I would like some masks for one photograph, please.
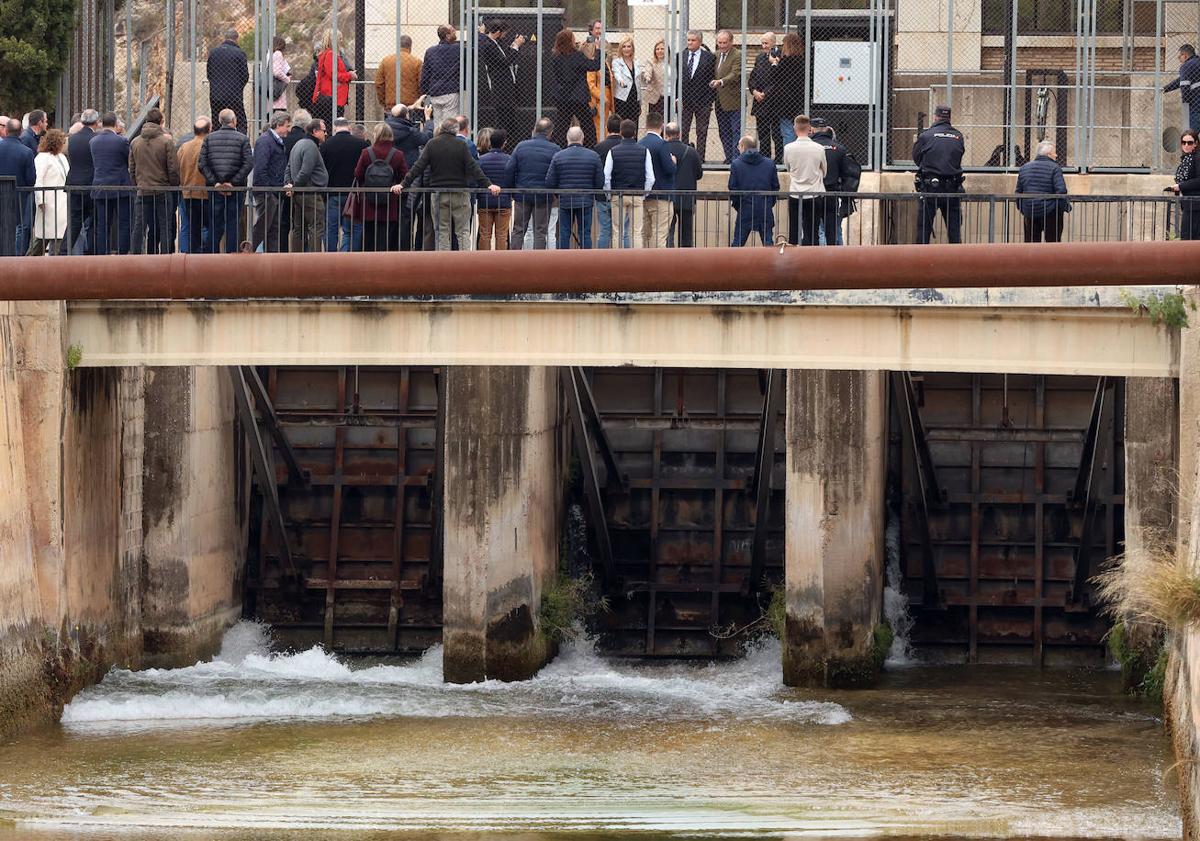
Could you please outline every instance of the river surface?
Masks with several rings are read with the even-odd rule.
[[[510,838],[549,841],[588,832],[597,838],[774,837],[962,837],[1179,838],[1167,742],[1155,709],[1122,695],[1114,672],[916,666],[889,670],[881,689],[849,693],[788,690],[781,685],[778,643],[767,644],[736,663],[658,664],[603,660],[582,644],[570,647],[532,682],[451,687],[441,683],[440,648],[404,665],[345,663],[317,649],[294,654],[271,654],[264,629],[244,622],[230,632],[217,659],[182,670],[116,671],[68,705],[61,722],[0,746],[0,839],[262,839],[325,838],[353,841],[403,835],[415,839],[479,838],[503,831]]]

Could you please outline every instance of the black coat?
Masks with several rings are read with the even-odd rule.
[[[403,120],[390,116],[384,121],[392,129],[394,138],[394,146],[404,154],[407,165],[411,167],[417,160],[423,147],[432,137],[432,133],[422,130],[420,125],[410,120]]]
[[[766,98],[761,104],[753,99],[753,91],[757,90],[765,93],[769,90],[772,67],[770,63],[768,53],[762,52],[756,58],[747,80],[748,99],[751,104],[750,114],[763,118],[773,116],[769,103]]]
[[[590,61],[582,51],[575,51],[565,56],[553,55],[551,59],[552,77],[556,85],[556,102],[563,105],[586,105],[590,103],[591,95],[586,74],[600,69],[601,59],[599,50]]]
[[[480,42],[479,58],[482,72],[479,82],[480,95],[483,100],[494,107],[516,107],[516,86],[515,75],[518,62],[518,51],[485,37]]]
[[[701,47],[697,55],[695,72],[689,76],[687,71],[690,52],[686,49],[679,55],[679,65],[682,82],[682,102],[687,105],[701,107],[712,103],[716,92],[708,85],[714,79],[715,58],[707,48]]]
[[[99,188],[115,186],[128,186],[132,184],[129,168],[129,142],[126,138],[111,131],[102,131],[94,136],[89,144],[94,166],[92,198],[98,199],[133,196],[129,191],[107,191]]]
[[[791,119],[804,112],[805,62],[804,56],[800,55],[788,56],[781,56],[779,63],[771,68],[765,100],[770,112],[779,119]]]
[[[1192,241],[1200,240],[1200,171],[1184,181],[1177,182],[1181,196],[1180,223],[1180,239]]]
[[[827,192],[844,192],[843,184],[845,176],[847,150],[828,133],[822,132],[812,134],[812,140],[825,148],[827,168],[824,183]]]
[[[675,189],[682,191],[695,191],[703,173],[703,165],[698,154],[692,145],[676,140],[666,142],[667,149],[676,159]],[[679,210],[686,210],[694,209],[696,202],[694,195],[676,195],[671,198]]]
[[[355,170],[361,154],[369,145],[366,140],[356,137],[346,130],[334,134],[320,146],[320,150],[329,178],[328,187],[333,188],[350,188],[353,184]]]
[[[90,186],[93,180],[94,172],[94,166],[90,146],[90,140],[96,134],[91,128],[86,126],[68,139],[67,154],[70,167],[66,181],[66,186]]]
[[[220,183],[228,183],[234,186],[245,186],[253,165],[253,157],[248,137],[236,128],[222,127],[206,136],[202,146],[198,162],[198,168],[210,186]]]
[[[235,42],[227,40],[210,51],[207,60],[207,77],[210,87],[210,98],[214,101],[224,103],[242,103],[242,92],[249,80],[247,55]]]

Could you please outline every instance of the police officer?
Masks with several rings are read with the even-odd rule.
[[[812,131],[811,140],[824,147],[826,157],[827,169],[824,181],[825,192],[836,193],[846,191],[845,182],[849,167],[849,151],[835,139],[833,130],[824,118],[814,117],[811,122]],[[823,245],[842,244],[840,220],[838,209],[839,200],[834,197],[814,199],[823,203],[823,210],[818,217],[822,219],[821,240]]]
[[[917,243],[928,244],[937,212],[941,209],[946,226],[949,243],[961,243],[961,217],[960,198],[930,198],[925,194],[961,194],[964,179],[961,162],[965,151],[963,134],[950,125],[951,109],[948,105],[938,105],[935,110],[935,122],[919,135],[914,145],[912,155],[917,168],[916,189],[922,196],[918,204]]]

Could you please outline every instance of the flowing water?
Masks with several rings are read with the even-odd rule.
[[[615,839],[636,832],[639,841],[696,836],[1179,837],[1180,825],[1172,799],[1167,745],[1154,709],[1122,695],[1112,672],[906,666],[889,672],[880,689],[849,693],[797,691],[781,686],[778,644],[766,645],[737,662],[710,665],[607,662],[582,645],[569,648],[534,680],[519,684],[443,685],[438,648],[411,664],[347,664],[319,650],[273,655],[262,627],[244,623],[232,630],[215,660],[178,670],[116,671],[68,705],[61,723],[0,746],[0,839],[270,839],[326,837],[356,841],[400,832],[414,839],[476,838],[499,831],[546,841],[587,831]]]

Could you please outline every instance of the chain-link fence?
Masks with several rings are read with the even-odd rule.
[[[1162,91],[1179,73],[1178,46],[1198,41],[1200,5],[1191,0],[745,0],[570,0],[554,6],[487,0],[488,6],[452,0],[92,0],[83,4],[72,64],[60,88],[60,110],[76,113],[86,106],[114,107],[128,124],[156,99],[176,133],[186,133],[193,116],[231,107],[252,137],[262,131],[273,110],[303,108],[328,119],[335,110],[369,129],[396,104],[424,106],[435,119],[463,112],[473,127],[505,128],[509,146],[528,136],[538,115],[559,123],[558,141],[572,122],[581,125],[589,145],[607,135],[609,116],[634,119],[642,132],[652,111],[679,123],[710,166],[730,160],[745,133],[757,138],[761,152],[775,159],[792,136],[791,118],[801,112],[826,119],[839,139],[867,169],[910,168],[913,139],[932,122],[935,105],[952,104],[954,125],[966,135],[966,167],[1011,170],[1032,157],[1039,139],[1052,140],[1066,168],[1131,171],[1172,169],[1188,113],[1179,93]]]

